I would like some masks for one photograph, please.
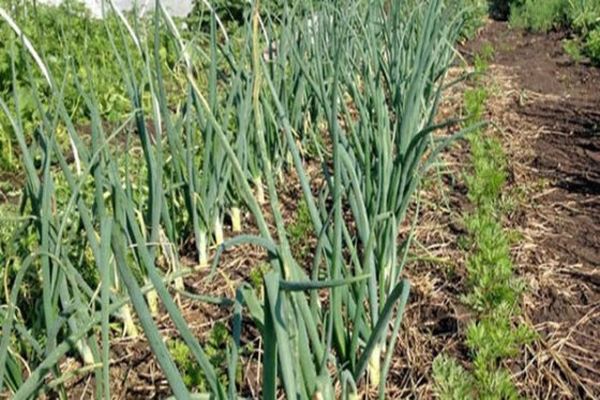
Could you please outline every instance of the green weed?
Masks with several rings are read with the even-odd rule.
[[[577,63],[581,62],[584,58],[582,45],[578,39],[574,39],[570,40],[565,40],[563,43],[563,49],[567,55]]]
[[[492,61],[495,54],[495,50],[491,43],[486,42],[481,48],[477,54],[475,55],[473,63],[475,71],[478,75],[485,73],[489,69],[489,65]]]
[[[252,287],[256,290],[262,289],[265,274],[271,270],[271,269],[268,263],[261,263],[256,266],[250,271],[249,278],[250,283]]]
[[[309,249],[308,240],[310,237],[312,230],[312,222],[310,216],[308,205],[304,199],[301,199],[298,204],[294,221],[289,227],[288,231],[290,238],[290,243],[293,254],[299,259],[303,259],[307,256]]]
[[[600,64],[600,26],[595,29],[591,31],[585,42],[585,48],[586,52],[590,57],[595,64]]]
[[[169,343],[169,351],[179,369],[182,373],[183,380],[186,386],[194,388],[200,392],[205,392],[208,388],[208,383],[205,378],[202,368],[196,361],[190,351],[189,347],[182,340],[176,339]],[[227,352],[230,335],[226,327],[223,323],[216,323],[213,327],[205,348],[206,354],[211,364],[217,368],[224,367],[227,361]],[[220,378],[225,379],[226,373],[222,372]]]
[[[82,3],[69,0],[56,7],[37,4],[34,12],[15,13],[15,21],[43,59],[59,85],[63,84],[63,102],[77,126],[89,125],[90,116],[80,89],[97,94],[96,100],[100,116],[104,121],[120,123],[133,111],[121,71],[107,36],[107,29],[117,32],[120,23],[115,19],[97,20],[90,17]],[[29,84],[38,85],[44,104],[51,104],[52,92],[46,89],[43,75],[37,69],[29,70],[23,57],[16,56],[14,64],[21,117],[26,132],[33,132],[41,120],[36,114],[37,106]],[[13,67],[11,56],[18,54],[14,33],[5,23],[0,23],[0,96],[8,102],[9,107],[14,108],[11,96]],[[167,51],[169,41],[163,40],[159,55],[166,83],[172,90],[168,92],[173,104],[185,91],[178,90],[182,73],[175,68],[177,60],[173,57],[173,51]],[[18,166],[12,129],[4,113],[0,113],[0,167],[5,170],[13,170]],[[116,49],[121,55],[134,47],[132,40],[115,41]],[[144,61],[136,52],[131,52],[134,56],[130,60],[135,71],[141,72],[144,67]],[[150,98],[146,96],[142,99],[146,110],[150,107]],[[65,134],[57,138],[65,144],[69,143]],[[146,45],[151,46],[152,42],[149,38]]]
[[[11,241],[11,237],[17,225],[17,222],[19,218],[19,212],[18,207],[10,203],[0,203],[0,246],[6,245]],[[0,247],[0,250],[4,250],[1,252],[6,255],[6,249]]]
[[[172,357],[182,374],[186,386],[196,388],[205,386],[202,375],[202,370],[198,364],[194,362],[189,349],[185,343],[181,340],[177,339],[170,342],[169,349]]]
[[[573,27],[585,37],[600,25],[600,0],[569,0],[569,20]]]

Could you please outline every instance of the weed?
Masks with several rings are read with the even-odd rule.
[[[193,357],[187,345],[181,339],[175,339],[168,344],[169,351],[174,361],[181,372],[186,386],[194,388],[201,392],[205,392],[208,388],[208,383],[205,378],[203,370]],[[227,345],[230,339],[230,334],[226,327],[223,323],[216,323],[213,327],[205,348],[206,354],[211,364],[218,368],[224,366],[227,360]],[[225,378],[226,374],[223,371],[221,378]]]
[[[586,40],[585,45],[585,49],[587,53],[595,64],[600,64],[600,26],[590,32],[590,33]]]
[[[226,351],[230,338],[229,332],[226,326],[222,323],[219,322],[214,325],[207,345],[206,346],[206,352],[213,366],[223,366],[226,362],[227,358]]]
[[[514,213],[518,211],[519,205],[524,203],[528,201],[528,197],[527,192],[522,186],[514,186],[507,192],[503,194],[500,200],[499,205],[499,209],[502,214],[509,215]]]
[[[169,343],[169,350],[174,361],[181,372],[186,386],[191,387],[203,387],[205,384],[202,375],[202,371],[199,365],[195,363],[191,356],[190,351],[186,344],[182,340],[176,339]]]
[[[37,4],[34,12],[16,13],[16,22],[43,58],[53,76],[64,85],[64,103],[76,125],[88,125],[91,118],[80,93],[79,84],[87,91],[96,93],[100,115],[105,121],[122,122],[132,111],[119,65],[116,61],[106,33],[108,29],[116,31],[120,28],[116,19],[97,20],[90,17],[82,2],[66,1],[57,7]],[[14,70],[19,98],[21,118],[27,132],[32,132],[41,120],[36,114],[36,101],[29,87],[31,83],[41,87],[45,87],[45,80],[41,73],[35,69],[31,71],[24,57],[19,57],[13,31],[3,22],[0,26],[0,96],[7,99],[10,107],[14,108],[12,101],[12,55],[17,55],[14,60]],[[0,167],[5,170],[14,170],[18,165],[12,128],[4,113],[0,113]],[[164,75],[168,85],[175,89],[180,84],[174,67],[177,60],[162,46],[159,52]],[[114,42],[122,55],[133,43],[126,40]],[[132,57],[132,66],[138,72],[143,69],[143,60],[139,57]],[[50,105],[51,91],[43,89],[41,101]],[[169,95],[173,103],[182,96],[180,90],[170,90]],[[150,99],[146,96],[143,100],[146,109],[150,108]],[[66,143],[67,139],[64,133],[57,138]],[[34,82],[29,82],[30,72]]]
[[[578,63],[582,61],[584,57],[582,50],[583,50],[581,42],[577,39],[567,40],[563,41],[563,49],[567,55],[576,62]]]
[[[299,259],[305,258],[308,254],[309,249],[308,240],[312,230],[312,222],[310,216],[308,205],[303,198],[298,204],[294,221],[289,227],[288,231],[290,238],[290,243],[293,254]]]
[[[569,18],[572,25],[584,37],[591,33],[593,30],[598,28],[600,24],[600,1],[596,0],[569,0]]]
[[[492,61],[494,57],[495,52],[494,48],[490,42],[486,42],[475,56],[473,62],[475,73],[479,75],[485,73],[489,69],[489,65]]]
[[[0,278],[9,282],[12,281],[21,268],[22,260],[35,249],[34,243],[35,239],[33,232],[32,221],[22,217],[17,206],[10,203],[0,203]],[[39,274],[30,272],[20,288],[22,294],[19,305],[25,309],[34,306],[39,299],[40,290],[39,281]],[[38,318],[34,313],[28,313],[23,316],[33,322]]]
[[[0,203],[0,246],[2,246],[10,242],[11,237],[13,232],[17,225],[17,221],[19,217],[18,208],[10,203]],[[6,255],[6,249],[3,249],[0,247],[0,250],[4,250],[1,252]]]
[[[271,270],[271,269],[268,263],[261,263],[254,267],[250,272],[249,276],[249,280],[251,285],[255,290],[259,290],[263,286],[263,282],[265,274]]]

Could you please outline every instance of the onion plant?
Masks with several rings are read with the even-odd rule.
[[[313,1],[300,6],[285,5],[276,16],[263,12],[259,0],[254,1],[237,50],[221,33],[213,10],[207,39],[208,50],[194,49],[159,2],[154,18],[146,24],[129,21],[121,15],[119,30],[107,29],[107,39],[120,66],[133,113],[118,129],[107,129],[100,117],[96,93],[75,82],[90,119],[91,139],[84,138],[74,125],[63,99],[64,78],[47,73],[52,102],[45,105],[35,84],[30,85],[40,119],[34,142],[28,142],[20,119],[18,82],[13,82],[13,108],[2,100],[0,106],[12,123],[27,178],[25,211],[34,218],[30,228],[36,237],[36,251],[23,262],[7,294],[0,344],[0,392],[5,376],[16,399],[24,399],[62,385],[47,382],[62,382],[59,361],[72,349],[95,371],[96,397],[110,398],[110,323],[132,308],[175,398],[192,398],[153,318],[160,304],[206,377],[211,397],[237,398],[236,366],[240,361],[242,315],[249,314],[263,338],[262,398],[275,399],[282,393],[288,398],[314,399],[357,398],[359,390],[374,389],[382,399],[409,291],[409,282],[401,276],[411,236],[398,237],[420,178],[431,161],[450,138],[434,139],[436,112],[461,18],[448,19],[441,0],[394,2],[382,1]],[[262,293],[242,282],[235,299],[215,300],[231,306],[231,341],[227,350],[227,378],[222,380],[179,310],[173,294],[186,292],[180,278],[188,272],[181,264],[176,249],[190,236],[194,237],[201,265],[208,263],[210,239],[218,246],[211,269],[218,268],[221,253],[245,242],[264,248],[272,269],[265,275]],[[293,257],[278,191],[289,168],[297,176],[310,216],[316,243],[309,266]],[[14,336],[28,327],[18,311],[20,283],[33,268],[41,278],[41,335],[21,339],[40,352],[29,360],[29,375],[19,377],[15,363]],[[176,105],[169,101],[166,71],[160,61],[161,31],[167,30],[184,78],[186,93]],[[225,239],[221,232],[225,208],[232,207],[233,224],[238,231],[240,207],[251,215],[258,232]],[[67,130],[78,163],[71,162],[55,135],[60,129]],[[140,157],[118,147],[122,136],[142,150]],[[319,177],[310,172],[310,162],[320,166]],[[82,275],[83,264],[92,270],[92,278]],[[132,68],[134,59],[141,59],[143,69]],[[312,160],[305,148],[316,143]]]
[[[403,220],[413,192],[427,162],[422,163],[425,152],[430,150],[430,157],[437,153],[438,148],[430,149],[433,121],[444,75],[452,57],[452,42],[459,30],[459,24],[444,22],[441,2],[433,1],[408,8],[401,3],[391,3],[388,9],[378,3],[334,5],[326,3],[306,21],[301,32],[311,32],[298,38],[300,44],[291,51],[319,108],[311,126],[320,129],[319,118],[324,118],[332,149],[330,157],[322,157],[327,184],[320,197],[332,199],[332,208],[314,197],[293,139],[289,113],[280,100],[268,71],[263,69],[275,105],[265,104],[264,108],[274,107],[284,127],[311,214],[322,254],[315,254],[312,276],[325,276],[334,280],[345,279],[365,273],[369,276],[367,281],[331,289],[329,303],[329,316],[319,315],[319,304],[312,308],[315,326],[328,325],[341,376],[347,368],[355,384],[369,366],[371,383],[379,388],[380,396],[384,397],[385,379],[390,363],[408,290],[408,283],[400,278],[404,255],[397,253],[398,227]],[[320,389],[314,386],[314,374],[303,375],[304,370],[286,362],[295,371],[302,371],[296,377],[311,395]],[[300,358],[308,349],[292,345],[291,352]],[[292,309],[285,321],[303,321]],[[317,22],[318,29],[307,30],[309,22]],[[393,334],[389,337],[386,330],[391,322]],[[286,326],[301,338],[304,333]],[[301,52],[303,39],[307,51]],[[321,361],[317,355],[312,361]]]

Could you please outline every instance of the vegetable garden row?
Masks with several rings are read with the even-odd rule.
[[[495,281],[473,286],[479,312],[496,306],[505,320],[483,319],[510,332],[519,294],[513,284],[508,242],[503,233],[487,235],[482,220],[501,233],[502,221],[495,209],[505,178],[500,144],[478,138],[484,100],[471,91],[471,117],[461,121],[458,114],[441,121],[438,108],[446,92],[468,76],[448,78],[460,38],[477,30],[485,10],[481,1],[403,0],[263,2],[256,0],[247,4],[198,3],[190,17],[173,19],[158,1],[155,13],[141,19],[119,12],[108,0],[105,20],[92,20],[76,2],[66,2],[58,11],[30,3],[0,1],[0,164],[5,174],[13,174],[20,185],[16,195],[5,202],[13,205],[0,232],[0,272],[2,279],[0,318],[0,397],[27,399],[43,396],[73,398],[67,384],[74,377],[63,368],[66,358],[80,362],[77,373],[93,376],[95,398],[114,398],[111,366],[116,338],[144,336],[174,398],[248,398],[252,393],[240,375],[250,361],[244,356],[249,336],[259,337],[261,357],[253,361],[261,398],[328,399],[389,398],[388,379],[412,286],[403,272],[419,219],[415,194],[440,153],[458,138],[470,137],[477,169],[469,182],[469,196],[485,206],[468,228],[501,253],[502,269],[496,268],[484,245],[472,259],[470,274]],[[266,263],[234,283],[234,296],[192,292],[185,280],[213,281],[229,252],[247,245],[257,249]],[[223,330],[216,345],[198,336],[181,303],[220,305]],[[577,23],[580,50],[595,60],[595,21]],[[297,185],[299,196],[291,200],[303,218],[293,225],[284,211],[291,199],[283,194],[289,185]],[[504,371],[495,375],[496,358],[480,356],[479,372],[510,379]],[[533,2],[513,2],[516,24]],[[168,319],[174,328],[167,338],[157,321]],[[506,288],[503,299],[496,298],[492,286]],[[297,252],[299,236],[311,244]],[[581,22],[574,11],[568,17]]]

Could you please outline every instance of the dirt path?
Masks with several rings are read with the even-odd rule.
[[[490,119],[498,125],[511,162],[513,187],[519,194],[520,204],[510,223],[520,227],[524,237],[515,253],[518,272],[528,286],[524,303],[524,316],[534,327],[540,337],[513,366],[516,378],[524,394],[531,398],[557,399],[600,398],[600,68],[572,63],[562,49],[563,32],[541,35],[509,30],[505,23],[491,22],[466,52],[473,54],[488,43],[494,47],[495,55],[491,69],[493,98],[490,104]]]

